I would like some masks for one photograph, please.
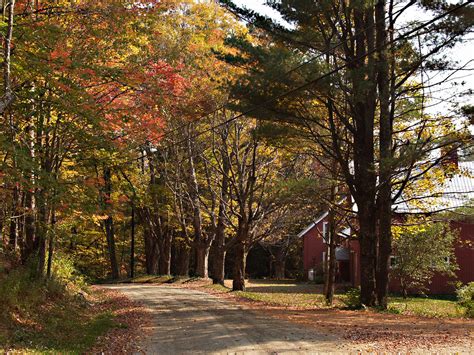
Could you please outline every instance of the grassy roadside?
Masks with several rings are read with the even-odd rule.
[[[327,309],[321,290],[321,286],[307,283],[298,283],[288,280],[284,281],[262,280],[247,280],[247,291],[232,292],[235,297],[274,306],[288,307],[300,309]],[[465,309],[458,305],[455,299],[442,299],[435,297],[409,297],[405,300],[401,297],[391,296],[389,300],[389,306],[386,312],[398,314],[440,318],[465,318]],[[213,293],[231,293],[231,282],[226,281],[225,286],[211,284],[209,280],[182,278],[174,278],[167,276],[141,276],[129,281],[135,283],[144,283],[186,285],[190,287]],[[336,294],[333,308],[340,309],[347,308],[348,294],[343,292]]]
[[[71,281],[72,277],[67,280],[62,277],[63,273],[52,279],[48,280],[33,278],[27,267],[20,267],[7,273],[0,273],[0,352],[11,353],[64,353],[79,354],[89,352],[97,343],[97,339],[117,330],[127,332],[127,327],[135,325],[140,316],[129,300],[118,294],[93,287],[88,287],[83,283]],[[129,341],[125,339],[124,344]]]
[[[62,294],[53,291],[46,286],[40,287],[34,286],[27,293],[23,292],[23,296],[28,299],[29,304],[23,302],[19,302],[2,309],[0,335],[0,349],[5,352],[10,351],[24,353],[58,352],[63,353],[82,353],[91,348],[99,337],[111,329],[120,325],[116,320],[116,316],[112,313],[114,308],[101,306],[107,296],[96,292],[92,292],[86,296],[87,300],[66,293]]]

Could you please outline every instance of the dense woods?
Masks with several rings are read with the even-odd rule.
[[[241,8],[229,1],[167,2],[144,0],[65,1],[61,0],[2,0],[3,77],[0,104],[0,252],[13,261],[11,268],[29,266],[37,279],[52,277],[54,261],[71,260],[75,268],[92,281],[122,279],[142,273],[161,275],[188,275],[207,278],[221,284],[231,276],[234,290],[245,290],[247,256],[254,247],[266,250],[272,261],[273,276],[284,279],[286,256],[298,253],[298,232],[320,212],[328,209],[331,220],[350,220],[361,246],[361,302],[368,306],[387,306],[389,259],[392,249],[392,211],[399,196],[416,196],[416,191],[427,190],[444,178],[435,168],[458,151],[468,156],[472,150],[468,105],[461,109],[455,98],[442,99],[454,105],[450,114],[434,114],[431,108],[439,102],[432,95],[470,62],[452,60],[443,55],[472,30],[474,13],[470,2],[416,1],[268,1],[286,23]],[[338,231],[331,229],[327,268],[333,272]],[[326,298],[332,303],[335,275],[329,271],[326,276]],[[402,21],[405,12],[427,10],[425,20]]]

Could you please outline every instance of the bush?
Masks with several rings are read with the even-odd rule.
[[[342,299],[343,303],[345,304],[347,308],[354,309],[356,309],[361,308],[360,297],[360,288],[352,288],[347,291]]]
[[[37,310],[39,305],[42,304],[52,297],[58,297],[60,298],[70,296],[80,291],[85,286],[85,282],[82,276],[77,274],[73,266],[72,262],[68,259],[58,256],[53,263],[52,276],[50,279],[38,278],[35,271],[36,265],[35,259],[26,265],[16,267],[3,277],[0,283],[0,304],[3,309],[15,309],[21,312],[33,312]]]
[[[67,288],[80,289],[85,287],[86,283],[84,277],[77,271],[71,258],[66,257],[59,254],[53,259],[52,270],[52,275],[54,280],[60,284]]]
[[[464,286],[463,286],[456,291],[458,300],[458,303],[466,309],[466,315],[471,318],[474,318],[474,282],[471,282]]]

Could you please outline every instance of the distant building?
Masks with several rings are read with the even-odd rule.
[[[474,162],[456,162],[459,172],[447,177],[443,185],[436,191],[417,197],[417,200],[423,200],[423,209],[410,203],[410,199],[400,199],[394,206],[394,220],[401,220],[411,214],[433,214],[445,211],[455,211],[469,204],[473,207],[474,199]],[[459,216],[454,220],[450,220],[450,226],[454,229],[459,230],[459,238],[455,245],[455,255],[459,269],[456,273],[456,280],[436,273],[428,287],[429,292],[435,294],[451,293],[455,290],[452,281],[458,281],[465,283],[474,281],[474,216]],[[309,279],[313,279],[322,273],[327,249],[326,237],[328,232],[328,213],[324,212],[319,216],[312,223],[299,233],[299,237],[303,238],[303,262],[305,273]],[[360,252],[359,243],[348,225],[336,226],[342,241],[336,250],[337,269],[336,282],[350,284],[354,286],[360,286]],[[398,291],[398,285],[392,281],[389,286],[392,292]]]

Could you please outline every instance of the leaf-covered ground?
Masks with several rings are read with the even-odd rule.
[[[344,339],[352,342],[354,349],[367,351],[454,352],[470,353],[474,346],[474,320],[462,318],[462,311],[457,308],[454,301],[413,298],[406,301],[394,298],[391,307],[400,307],[401,302],[405,302],[403,314],[395,314],[391,312],[379,312],[372,310],[350,310],[326,307],[316,285],[296,284],[291,282],[267,281],[248,281],[246,292],[230,292],[228,287],[212,285],[207,280],[174,284],[180,287],[189,287],[213,294],[239,303],[254,310],[261,311],[273,316],[304,324],[317,330],[339,335]]]
[[[96,311],[101,312],[110,312],[114,315],[115,326],[111,328],[97,339],[94,347],[89,351],[92,353],[113,354],[122,353],[136,353],[141,351],[138,345],[138,339],[146,335],[143,331],[150,319],[150,315],[145,307],[138,303],[131,300],[119,292],[108,290],[98,287],[93,287],[94,291],[101,296],[103,300],[98,306]]]

